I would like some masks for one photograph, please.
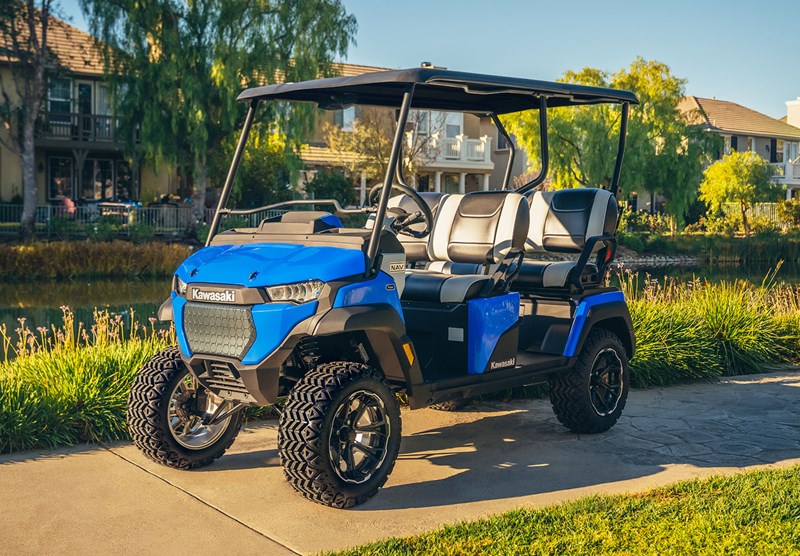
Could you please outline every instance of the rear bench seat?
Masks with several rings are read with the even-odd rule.
[[[544,192],[535,192],[530,199],[530,225],[525,246],[526,254],[519,273],[510,287],[514,291],[523,291],[547,288],[566,288],[572,279],[579,260],[569,261],[553,261],[537,260],[529,256],[539,253],[581,253],[590,237],[615,234],[617,219],[617,201],[609,191],[596,188],[578,188]],[[597,284],[601,278],[598,267],[594,262],[587,262],[579,279],[582,284]],[[603,248],[603,242],[597,242],[592,249],[593,255]]]

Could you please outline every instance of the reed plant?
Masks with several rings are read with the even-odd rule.
[[[64,306],[62,323],[58,326],[42,327],[32,330],[26,326],[25,319],[20,319],[19,327],[10,332],[5,326],[0,327],[3,359],[0,363],[0,452],[52,447],[90,441],[105,441],[126,438],[125,413],[128,394],[135,374],[152,355],[167,346],[176,343],[172,329],[157,329],[154,318],[146,325],[138,323],[132,313],[128,322],[120,316],[112,316],[106,311],[95,311],[93,322],[89,327],[75,321],[73,313]]]
[[[192,253],[189,246],[156,242],[137,244],[123,241],[103,242],[72,241],[68,242],[43,242],[20,245],[0,245],[0,280],[66,279],[80,277],[145,277],[168,276]]]

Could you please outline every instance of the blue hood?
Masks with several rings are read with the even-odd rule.
[[[226,245],[205,247],[189,257],[179,268],[176,274],[186,283],[195,283],[237,285],[249,287],[259,287],[298,282],[314,279],[329,281],[365,272],[365,255],[359,250],[320,246],[309,246],[286,244],[269,244]]]

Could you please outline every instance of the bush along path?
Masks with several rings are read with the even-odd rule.
[[[2,347],[0,366],[0,452],[53,447],[87,441],[106,441],[126,438],[125,419],[126,401],[134,376],[152,355],[175,343],[174,331],[157,329],[153,321],[143,326],[132,317],[128,323],[103,311],[96,312],[92,324],[75,323],[72,313],[65,308],[62,326],[29,330],[22,321],[15,332],[0,328]],[[639,347],[631,363],[631,380],[634,387],[666,386],[693,380],[711,380],[721,376],[766,371],[772,366],[794,363],[800,350],[800,287],[775,284],[771,275],[759,287],[743,281],[712,284],[698,280],[690,282],[662,281],[639,283],[633,273],[621,276],[622,289],[628,299]],[[248,411],[249,418],[273,414],[272,408],[255,408]],[[541,396],[541,389],[523,389],[512,393],[518,396]]]

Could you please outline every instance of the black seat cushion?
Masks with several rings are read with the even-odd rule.
[[[519,273],[512,283],[511,289],[515,291],[523,291],[529,289],[554,288],[562,288],[566,287],[577,265],[577,261],[545,261],[524,259]],[[581,283],[592,283],[598,280],[598,269],[595,264],[589,263],[584,268],[581,278]]]
[[[406,273],[405,286],[402,296],[402,300],[415,301],[420,301],[436,303],[460,303],[478,297],[482,290],[490,280],[490,276],[480,275],[457,275],[426,271],[410,271]]]

